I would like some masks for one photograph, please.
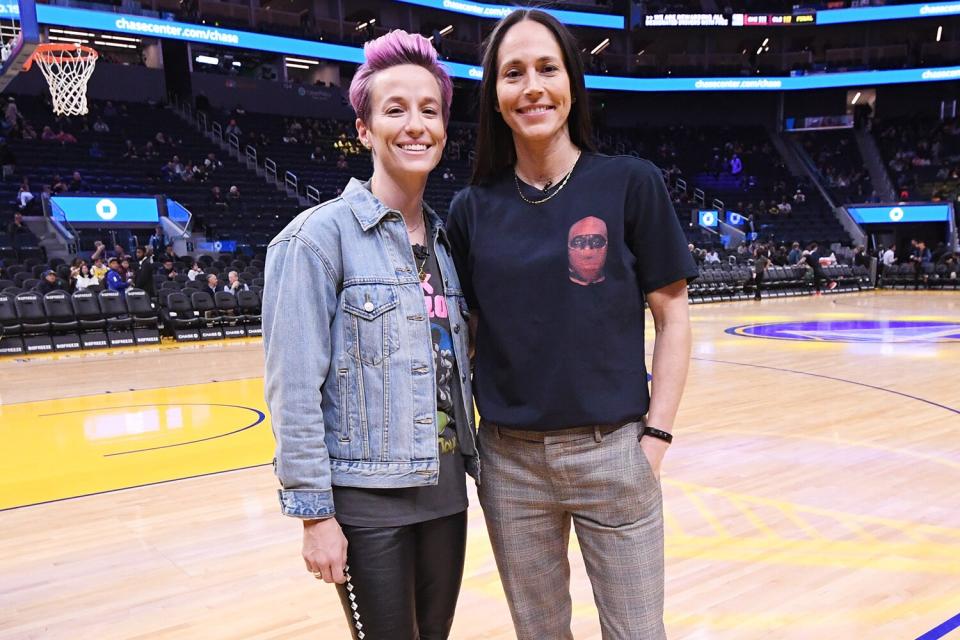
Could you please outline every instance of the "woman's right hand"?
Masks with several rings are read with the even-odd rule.
[[[347,541],[338,523],[334,517],[320,520],[310,520],[304,521],[303,546],[302,554],[308,570],[315,575],[318,579],[322,578],[324,582],[342,584],[346,581],[345,570],[347,559]]]

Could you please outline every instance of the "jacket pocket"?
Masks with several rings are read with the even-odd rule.
[[[396,352],[399,348],[398,296],[393,286],[378,284],[359,284],[345,288],[342,293],[342,308],[346,312],[344,332],[346,343],[346,351],[355,359],[366,364],[379,365],[383,360]]]

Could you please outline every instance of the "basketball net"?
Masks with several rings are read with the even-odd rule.
[[[88,114],[86,90],[88,81],[94,70],[98,55],[94,49],[78,44],[40,44],[24,66],[24,70],[28,71],[33,62],[37,63],[48,83],[52,100],[54,114],[73,116]]]

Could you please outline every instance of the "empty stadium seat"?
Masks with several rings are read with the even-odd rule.
[[[22,328],[17,311],[14,295],[0,293],[0,354],[22,354],[25,350],[21,336]]]
[[[49,334],[50,324],[44,311],[42,298],[37,292],[25,292],[15,296],[15,303],[18,316],[20,320],[25,348],[28,353],[52,351],[53,345]]]
[[[50,324],[50,331],[54,349],[60,351],[79,350],[81,346],[79,335],[79,325],[70,295],[63,291],[53,291],[43,296],[43,305],[45,313]]]
[[[131,288],[126,291],[126,307],[132,321],[134,337],[137,344],[156,344],[160,343],[159,324],[159,319],[157,311],[147,292],[141,289]]]

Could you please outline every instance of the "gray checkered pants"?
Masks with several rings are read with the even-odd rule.
[[[665,640],[663,620],[664,578],[663,516],[661,488],[639,444],[642,423],[630,423],[619,428],[599,427],[545,433],[510,430],[482,422],[479,437],[483,473],[479,495],[503,586],[507,596],[518,640],[571,640],[571,602],[569,587],[568,543],[571,519],[576,530],[599,613],[604,640]]]

